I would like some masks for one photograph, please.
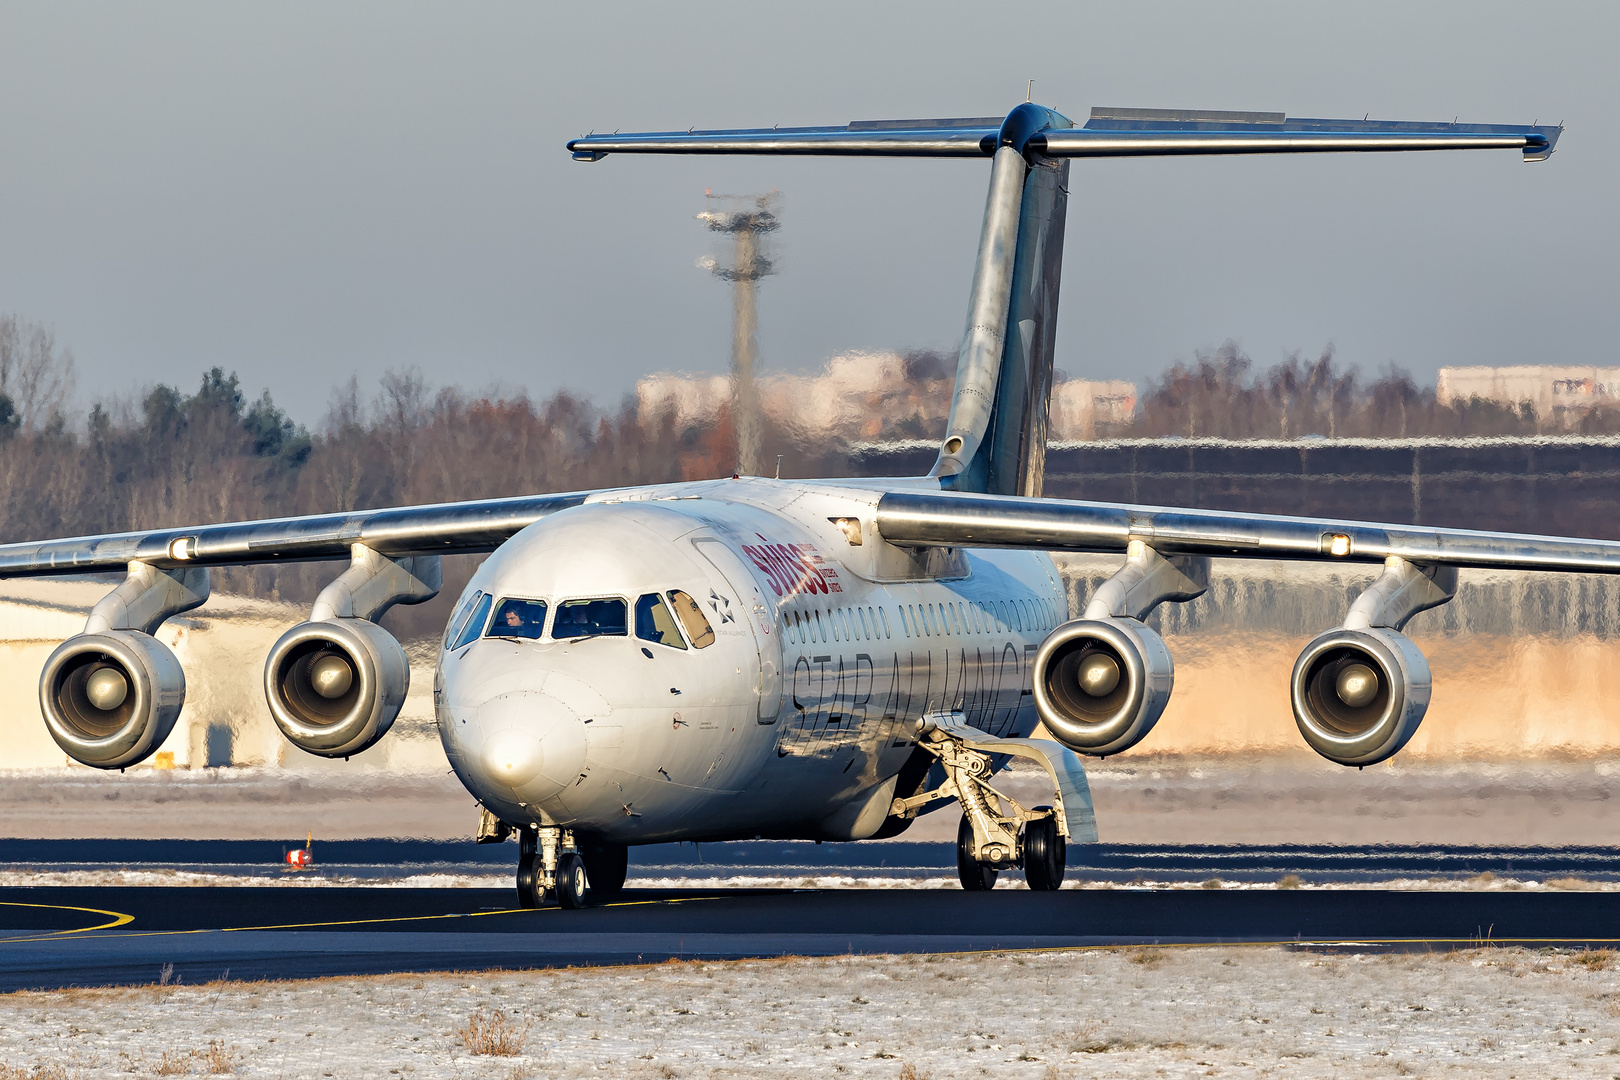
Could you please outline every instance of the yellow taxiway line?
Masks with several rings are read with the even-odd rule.
[[[129,924],[135,920],[133,915],[100,909],[62,905],[7,902],[0,902],[0,906],[7,907],[79,912],[110,917],[111,921],[91,926],[65,930],[41,932],[30,937],[0,939],[0,943],[11,941],[35,941],[110,929]]]
[[[376,925],[409,922],[463,919],[562,910],[558,908],[519,909],[399,917],[371,918],[253,926],[137,931],[77,938],[83,940],[212,934],[263,931],[286,931],[348,926]],[[26,907],[87,912],[115,916],[112,922],[73,930],[44,932],[31,936],[0,939],[0,944],[48,941],[68,935],[86,935],[96,931],[112,929],[133,922],[135,916],[96,909],[37,904],[6,904],[2,906]],[[715,897],[694,897],[668,900],[624,901],[602,905],[607,908],[689,903]]]

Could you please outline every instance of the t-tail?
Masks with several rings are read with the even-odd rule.
[[[1082,128],[1052,109],[1025,102],[1003,117],[853,122],[844,126],[592,135],[567,144],[576,159],[593,162],[613,153],[694,154],[757,154],[990,158],[991,174],[951,409],[937,461],[929,473],[943,488],[980,493],[1040,496],[1042,487],[1071,158],[1224,154],[1514,149],[1528,161],[1545,160],[1553,151],[1562,127],[1303,119],[1272,113],[1097,108]]]

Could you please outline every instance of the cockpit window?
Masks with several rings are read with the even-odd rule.
[[[444,647],[449,650],[474,606],[483,595],[482,591],[478,590],[466,596],[457,607],[453,613],[448,623],[444,639]]]
[[[685,650],[687,646],[667,605],[658,593],[642,595],[636,602],[636,636],[640,639],[679,649]]]
[[[715,632],[696,601],[683,591],[673,590],[667,594],[695,649],[702,649],[712,644],[715,639]]]
[[[627,636],[626,604],[621,598],[606,599],[582,599],[565,601],[559,604],[552,633],[553,638],[559,640],[576,639],[597,636]]]
[[[548,605],[542,601],[513,598],[505,598],[499,604],[484,636],[527,639],[539,639],[544,629]]]
[[[493,600],[492,596],[485,594],[477,601],[470,616],[463,625],[450,648],[458,649],[476,639],[482,631]]]

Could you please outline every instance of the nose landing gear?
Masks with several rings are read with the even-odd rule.
[[[577,843],[572,831],[553,826],[529,827],[519,829],[520,855],[516,873],[517,904],[520,908],[535,909],[546,906],[549,898],[565,909],[577,909],[616,898],[622,890],[627,872],[627,846],[594,842]]]

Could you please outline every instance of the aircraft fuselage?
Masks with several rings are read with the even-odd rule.
[[[900,549],[882,542],[872,523],[878,492],[855,487],[746,478],[619,492],[549,516],[519,532],[488,559],[468,584],[445,636],[434,687],[438,721],[448,758],[467,788],[500,819],[514,825],[561,826],[620,844],[755,837],[852,840],[870,836],[884,824],[902,766],[912,757],[916,721],[929,712],[961,712],[969,723],[997,736],[1027,736],[1038,723],[1030,692],[1030,661],[1046,631],[1068,617],[1060,579],[1049,557],[1034,552]]]

